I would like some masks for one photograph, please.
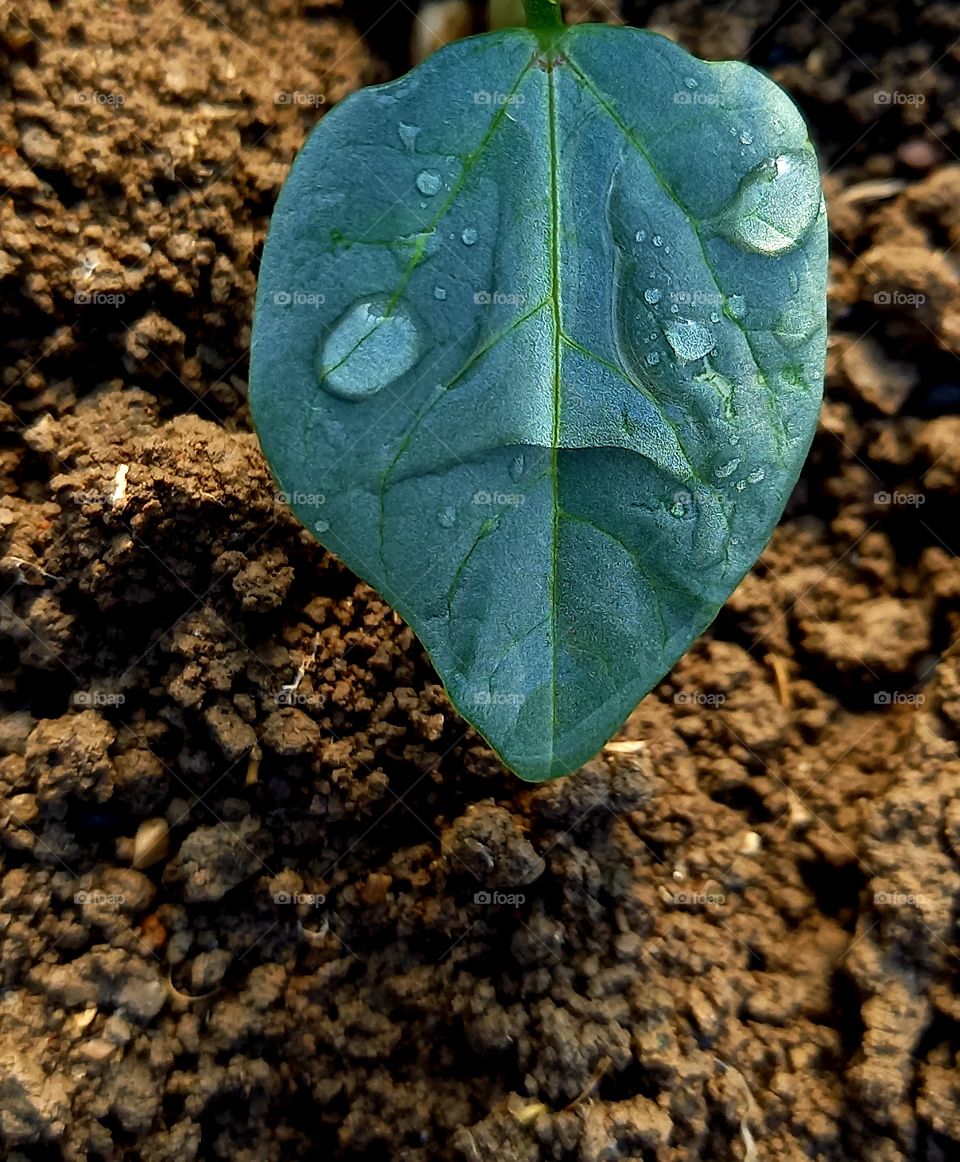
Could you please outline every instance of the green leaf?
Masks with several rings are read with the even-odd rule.
[[[637,30],[584,24],[554,33],[546,51],[534,32],[514,30],[457,42],[397,82],[355,93],[328,114],[305,145],[278,201],[262,265],[252,356],[251,407],[265,453],[294,510],[326,547],[381,593],[418,633],[456,706],[521,778],[538,781],[571,771],[597,752],[709,623],[767,542],[800,471],[818,416],[825,348],[826,225],[816,161],[803,121],[788,98],[767,78],[741,63],[701,63],[664,38]]]

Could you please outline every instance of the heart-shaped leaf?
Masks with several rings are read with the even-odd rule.
[[[327,115],[304,147],[280,196],[264,255],[253,346],[250,402],[265,453],[294,510],[326,546],[395,607],[422,639],[456,706],[519,776],[537,781],[571,771],[595,753],[704,629],[765,545],[800,471],[814,429],[821,391],[825,345],[826,224],[816,161],[804,123],[787,97],[765,76],[740,63],[703,63],[655,33],[587,24],[559,31],[552,42],[521,29],[455,43],[397,82],[355,93]]]

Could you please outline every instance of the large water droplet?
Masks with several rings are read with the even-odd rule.
[[[523,475],[525,467],[525,460],[523,454],[518,454],[512,462],[509,468],[509,473],[510,477],[515,483],[520,481]]]
[[[416,180],[416,185],[419,191],[426,196],[432,196],[437,194],[441,188],[442,184],[442,180],[440,176],[436,171],[430,170],[425,170],[420,173]]]
[[[404,146],[408,151],[413,152],[416,142],[418,136],[421,131],[421,127],[401,122],[398,125],[398,134]]]
[[[712,351],[716,343],[716,338],[713,332],[703,325],[692,320],[678,319],[670,322],[664,332],[668,342],[675,353],[682,361],[689,362],[700,358]]]
[[[463,230],[461,237],[464,244],[470,246],[474,245],[477,241],[478,237],[478,231],[473,227],[468,227]]]
[[[354,304],[336,323],[318,354],[316,372],[321,386],[334,396],[351,402],[369,398],[400,377],[416,363],[420,352],[420,338],[410,314],[402,304],[395,304],[391,310],[387,299],[379,298]]]
[[[786,151],[762,162],[745,176],[731,204],[719,224],[724,235],[742,248],[758,254],[774,256],[785,253],[796,246],[817,216],[821,198],[821,190],[816,161],[810,151]]]
[[[644,293],[644,298],[647,303],[651,305],[657,304],[662,297],[660,289],[654,287],[646,289]]]

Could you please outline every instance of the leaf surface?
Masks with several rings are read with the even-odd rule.
[[[597,751],[710,622],[764,547],[798,476],[814,431],[821,395],[825,346],[826,225],[817,164],[803,121],[788,98],[768,78],[741,63],[702,63],[657,34],[596,24],[564,29],[549,54],[526,29],[473,38],[446,47],[399,81],[352,95],[325,116],[299,155],[277,205],[262,264],[252,355],[251,407],[264,451],[294,510],[320,541],[396,608],[420,637],[456,706],[521,778],[537,781],[572,771]]]

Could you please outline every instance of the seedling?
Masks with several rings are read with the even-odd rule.
[[[564,24],[551,0],[527,0],[528,27],[457,41],[396,82],[354,93],[325,116],[298,156],[276,207],[262,265],[253,343],[250,406],[265,453],[295,512],[329,550],[382,594],[419,635],[458,710],[520,777],[535,782],[570,772],[596,753],[708,625],[767,542],[801,469],[815,426],[824,375],[827,230],[816,159],[801,115],[774,82],[740,62],[701,62],[661,36],[631,28]]]

